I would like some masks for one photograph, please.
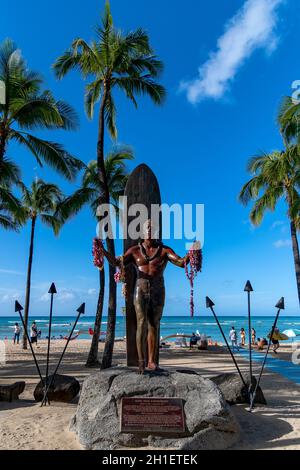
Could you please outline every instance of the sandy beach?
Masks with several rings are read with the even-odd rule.
[[[33,400],[33,391],[38,379],[30,351],[22,351],[20,346],[13,346],[10,341],[7,345],[7,364],[0,369],[0,384],[7,384],[22,380],[26,381],[26,388],[19,401],[12,404],[0,402],[0,449],[21,450],[31,449],[35,450],[70,450],[81,449],[75,435],[69,431],[69,423],[76,410],[76,402],[69,404],[53,403],[50,407],[42,408]],[[240,405],[231,407],[242,429],[241,439],[232,449],[289,450],[300,449],[300,387],[291,381],[266,369],[262,382],[262,387],[269,406],[258,406],[251,415],[246,410],[246,406]],[[223,347],[213,347],[208,351],[179,349],[173,348],[161,352],[161,366],[168,368],[195,369],[207,378],[223,373],[236,371],[227,352]],[[97,371],[85,368],[85,362],[89,346],[89,340],[82,340],[71,343],[59,372],[72,375],[82,383],[84,378]],[[64,345],[64,341],[52,341],[51,370],[54,369]],[[114,364],[124,364],[126,359],[125,342],[115,344]],[[37,350],[37,356],[43,371],[46,363],[46,341],[41,341]],[[291,360],[291,349],[287,345],[278,355],[278,359]],[[238,360],[242,370],[248,370],[248,362],[240,357]],[[254,371],[257,375],[260,365],[254,364]],[[103,349],[102,343],[99,350]]]

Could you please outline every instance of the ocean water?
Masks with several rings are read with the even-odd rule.
[[[192,318],[188,316],[169,316],[165,315],[162,319],[161,324],[161,336],[164,337],[171,335],[182,334],[190,334],[198,330],[210,337],[215,341],[224,342],[222,336],[213,316],[196,316]],[[54,316],[52,322],[52,336],[58,338],[61,336],[67,336],[71,330],[76,317],[66,316]],[[219,320],[227,338],[232,325],[239,332],[242,327],[247,331],[248,327],[248,318],[245,316],[221,316]],[[274,321],[274,317],[268,316],[253,316],[252,321],[252,325],[255,329],[258,337],[266,337],[268,333],[271,329]],[[15,321],[21,324],[19,316],[0,316],[0,339],[11,339],[13,335]],[[79,339],[86,339],[90,338],[88,331],[94,324],[94,317],[88,316],[83,316],[79,321],[75,331],[80,333]],[[279,320],[278,326],[281,331],[288,329],[300,329],[300,318],[293,316],[289,317],[282,314]],[[42,333],[42,339],[48,335],[49,318],[40,316],[30,318],[30,322],[36,321],[39,329]],[[126,333],[125,322],[124,317],[118,315],[116,329],[116,337],[124,337]],[[103,338],[105,338],[106,327],[107,323],[107,317],[103,317],[102,326]]]

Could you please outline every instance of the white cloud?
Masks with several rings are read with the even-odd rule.
[[[56,297],[58,301],[63,301],[61,302],[67,301],[74,300],[76,296],[74,292],[70,290],[64,289],[60,290],[55,296],[55,299]],[[45,302],[49,302],[50,300],[50,294],[47,292],[40,297],[40,301]]]
[[[6,294],[2,297],[1,301],[3,302],[7,302],[17,300],[19,297],[19,293],[17,292],[15,293],[10,294]]]
[[[24,273],[19,271],[12,270],[0,268],[0,273],[3,274],[13,275],[22,276],[24,275]]]
[[[12,288],[6,288],[2,287],[4,288],[0,288],[0,301],[3,302],[13,302],[13,301],[21,298],[21,292],[16,289]]]
[[[199,77],[191,81],[181,83],[181,89],[186,91],[188,100],[192,103],[195,104],[205,98],[220,99],[228,89],[229,85],[236,75],[239,69],[245,61],[257,49],[264,49],[268,52],[272,52],[276,48],[278,40],[275,34],[278,19],[277,12],[278,7],[285,0],[247,0],[238,12],[228,23],[224,34],[218,39],[217,46],[217,51],[210,54],[210,58],[199,68]]]
[[[285,222],[283,221],[279,220],[274,222],[273,223],[271,226],[271,228],[272,230],[285,225]]]
[[[58,297],[57,295],[59,301],[66,301],[73,300],[75,299],[75,295],[74,292],[66,290],[62,290],[59,294],[58,292]]]
[[[88,291],[88,295],[91,296],[95,295],[97,291],[95,290],[97,289],[89,289]]]
[[[40,297],[40,301],[45,302],[49,301],[49,293],[47,293],[49,292],[45,293]]]
[[[275,230],[277,231],[279,230],[282,235],[287,233],[289,229],[287,224],[286,221],[277,220],[279,221],[275,221],[271,226],[271,230]]]
[[[292,245],[291,240],[287,239],[283,240],[277,240],[277,241],[273,243],[273,246],[278,249],[282,248],[289,247]]]

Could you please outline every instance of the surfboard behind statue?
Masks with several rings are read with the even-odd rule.
[[[150,168],[146,165],[142,164],[135,169],[129,178],[125,190],[125,197],[127,197],[127,210],[134,204],[142,204],[147,207],[148,213],[150,218],[152,205],[161,205],[161,198],[159,185],[156,177]],[[130,368],[138,366],[138,358],[136,344],[136,332],[137,326],[135,309],[133,303],[135,283],[136,281],[136,272],[134,266],[130,266],[126,268],[127,297],[126,302],[126,329],[127,351],[127,364]],[[124,253],[130,248],[138,243],[140,240],[132,240],[128,234],[128,228],[135,216],[130,217],[127,212],[127,232],[124,241]],[[162,235],[162,225],[160,217],[159,226],[159,238],[161,241]]]

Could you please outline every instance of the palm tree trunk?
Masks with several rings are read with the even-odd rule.
[[[103,94],[100,107],[98,133],[97,156],[97,162],[101,195],[99,203],[109,204],[110,200],[109,190],[105,168],[104,153],[105,118],[105,113],[106,101],[110,91],[107,84],[105,82],[104,85]],[[101,368],[106,369],[111,367],[113,354],[115,334],[116,316],[116,284],[114,279],[115,271],[115,267],[111,266],[109,268],[109,296],[108,315],[107,332],[104,352],[102,360]],[[107,237],[107,249],[111,256],[115,256],[115,251],[114,240]]]
[[[94,328],[94,332],[88,358],[86,363],[86,367],[90,368],[95,367],[99,365],[98,358],[98,349],[101,330],[102,317],[103,309],[104,298],[105,288],[105,273],[104,269],[100,271],[99,277],[99,281],[100,285],[99,292],[95,322]]]
[[[291,232],[292,244],[295,267],[298,294],[299,304],[300,302],[300,262],[299,245],[297,237],[297,231],[296,226],[294,221],[291,221]]]
[[[28,327],[29,309],[30,301],[31,281],[31,277],[33,257],[34,245],[34,238],[35,232],[36,218],[34,217],[32,218],[31,229],[31,235],[29,252],[28,267],[27,276],[26,291],[26,295],[24,313],[24,320],[25,326],[28,332]],[[23,349],[27,349],[27,338],[25,332],[23,332]]]
[[[105,122],[105,109],[108,91],[105,85],[104,87],[103,96],[101,102],[99,117],[98,130],[97,156],[97,163],[99,179],[101,196],[100,197],[99,203],[109,204],[109,191],[106,172],[105,167],[104,146]]]
[[[114,345],[115,337],[116,315],[116,301],[117,289],[115,279],[115,269],[112,265],[109,268],[109,298],[108,309],[107,332],[105,346],[101,365],[101,369],[107,369],[112,366],[112,362]],[[114,240],[107,239],[107,244],[108,252],[113,256],[115,256]]]

